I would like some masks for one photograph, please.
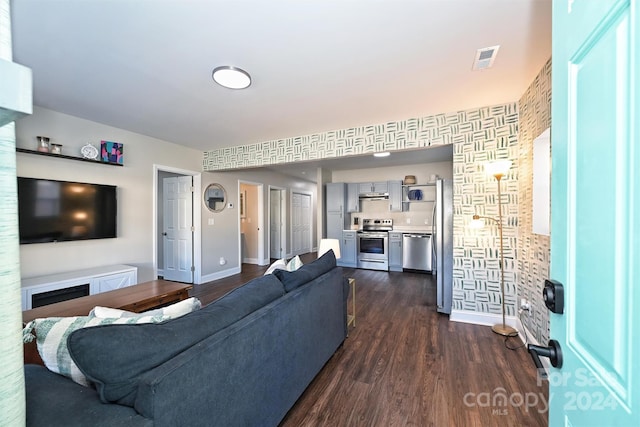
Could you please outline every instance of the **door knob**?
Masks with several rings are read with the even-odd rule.
[[[545,284],[543,290],[543,298],[544,302],[548,309],[555,313],[559,314],[563,314],[564,308],[564,291],[563,286],[560,282],[553,280],[549,280],[545,279]]]
[[[163,232],[162,234],[163,236],[167,236],[167,232]]]
[[[528,345],[527,348],[536,366],[539,370],[543,370],[543,366],[540,359],[540,356],[544,357],[548,357],[550,361],[552,366],[557,368],[561,368],[563,363],[562,353],[560,345],[558,341],[552,339],[548,343],[548,347],[539,346],[531,344]]]

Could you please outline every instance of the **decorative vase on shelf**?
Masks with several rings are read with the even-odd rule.
[[[59,144],[52,143],[50,148],[50,152],[53,154],[61,154],[62,152],[62,146],[63,145]]]
[[[37,136],[38,145],[37,146],[37,151],[42,152],[49,152],[49,143],[50,139],[49,137],[41,136]]]

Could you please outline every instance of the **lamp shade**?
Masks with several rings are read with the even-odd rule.
[[[341,255],[340,252],[340,245],[338,239],[321,239],[318,251],[318,258],[330,250],[334,252],[336,259],[339,259]]]
[[[505,175],[508,171],[512,165],[512,161],[507,159],[502,160],[498,160],[486,163],[485,166],[485,170],[487,174],[496,177],[500,176],[501,177]]]

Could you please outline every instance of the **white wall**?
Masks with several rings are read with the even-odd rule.
[[[21,176],[114,185],[118,186],[118,238],[70,242],[20,245],[21,276],[25,278],[104,265],[125,264],[138,266],[138,281],[154,280],[153,261],[153,164],[197,171],[201,169],[202,153],[168,142],[42,108],[34,107],[34,115],[20,120],[16,123],[17,147],[35,149],[37,135],[50,136],[51,142],[63,144],[63,154],[79,155],[80,147],[89,142],[98,147],[102,139],[124,143],[124,168],[21,153],[17,153],[17,175]]]
[[[250,182],[254,184],[262,184],[263,196],[263,212],[264,240],[265,256],[268,257],[269,245],[269,228],[268,215],[269,185],[287,189],[287,200],[290,200],[292,189],[308,192],[312,193],[312,211],[316,212],[317,206],[316,184],[312,182],[285,175],[266,169],[253,169],[255,170],[216,172],[202,172],[202,186],[203,190],[210,183],[219,183],[225,188],[229,201],[233,204],[233,208],[228,207],[219,213],[213,213],[206,210],[202,210],[202,273],[203,281],[208,281],[239,272],[241,268],[239,232],[241,228],[239,214],[239,181]],[[291,234],[289,229],[287,233],[286,249],[290,252],[291,244]],[[317,224],[315,216],[312,226],[315,231]],[[227,260],[225,265],[220,264],[220,258]],[[285,216],[290,217],[289,205]],[[260,219],[252,217],[252,224]],[[209,219],[213,219],[215,224],[209,225]],[[313,246],[317,247],[317,241],[313,241]]]

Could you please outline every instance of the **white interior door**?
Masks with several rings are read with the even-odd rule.
[[[279,259],[283,257],[282,250],[283,252],[282,231],[282,191],[277,189],[271,189],[270,192],[270,257]]]
[[[193,199],[192,180],[191,176],[163,178],[163,194],[164,208],[163,219],[164,257],[164,279],[188,283],[193,283]]]
[[[292,195],[292,206],[291,210],[292,220],[292,255],[297,255],[311,252],[311,196],[308,194],[294,192]]]

